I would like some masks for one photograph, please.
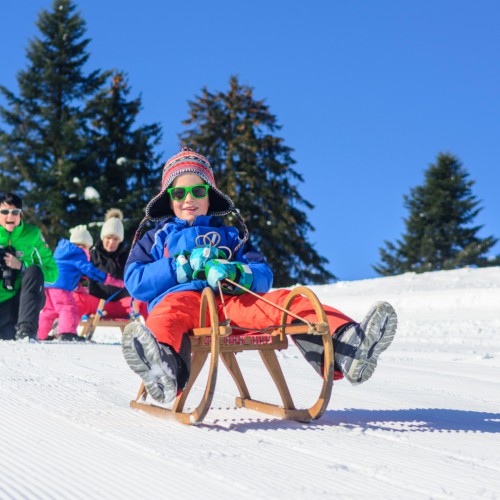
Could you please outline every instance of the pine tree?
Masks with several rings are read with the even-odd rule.
[[[113,205],[123,210],[125,218],[126,239],[130,239],[144,216],[144,208],[158,188],[158,172],[153,168],[159,165],[160,160],[153,150],[161,140],[161,129],[158,124],[146,125],[133,128],[138,115],[142,108],[141,97],[129,100],[130,88],[124,74],[116,71],[112,78],[110,87],[102,90],[87,105],[87,114],[92,118],[90,128],[90,138],[88,144],[88,155],[101,173],[100,177],[94,182],[94,187],[101,196],[99,205],[94,212],[94,220],[102,221],[104,212]]]
[[[0,107],[0,116],[8,128],[0,130],[0,162],[1,168],[0,189],[5,191],[12,190],[24,198],[28,217],[40,226],[52,245],[62,235],[67,236],[67,229],[77,223],[88,222],[94,210],[93,201],[85,196],[85,188],[100,177],[99,169],[87,155],[87,145],[85,101],[90,98],[101,88],[108,74],[97,70],[86,74],[83,69],[90,55],[86,51],[89,40],[83,38],[85,31],[85,23],[70,0],[55,0],[51,11],[41,11],[37,24],[42,36],[32,39],[27,50],[28,67],[18,73],[19,96],[1,86],[0,90],[7,102],[7,107]],[[78,182],[83,175],[86,183]]]
[[[387,276],[413,271],[419,273],[428,271],[460,268],[466,266],[476,266],[481,267],[500,264],[500,257],[489,259],[485,255],[496,244],[497,240],[491,236],[481,239],[476,235],[483,226],[473,226],[473,221],[481,210],[480,203],[472,192],[473,181],[469,179],[469,175],[456,156],[449,154],[439,154],[436,164],[431,164],[425,174],[425,184],[412,189],[409,196],[404,195],[405,207],[409,212],[409,217],[405,219],[406,233],[395,244],[385,241],[386,249],[380,249],[381,264],[372,267],[380,274]]]
[[[180,135],[181,142],[207,157],[213,167],[218,186],[232,198],[248,225],[253,243],[266,257],[274,272],[274,286],[289,286],[298,282],[307,283],[324,283],[335,278],[325,267],[328,261],[317,253],[307,239],[307,233],[314,230],[301,208],[313,209],[313,205],[300,196],[297,185],[304,179],[293,167],[295,163],[291,155],[293,150],[285,145],[283,140],[274,134],[282,128],[263,100],[255,100],[252,87],[239,84],[237,77],[233,76],[230,80],[230,87],[227,93],[211,93],[204,87],[200,96],[189,102],[191,116],[182,123],[192,127]]]

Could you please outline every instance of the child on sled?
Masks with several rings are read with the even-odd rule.
[[[115,278],[97,268],[89,262],[89,250],[93,243],[92,237],[85,225],[80,225],[70,229],[70,240],[63,239],[59,241],[54,253],[54,257],[59,271],[59,279],[54,283],[45,285],[46,302],[39,319],[38,340],[47,340],[51,328],[55,319],[58,319],[58,339],[64,341],[84,341],[85,339],[77,335],[77,328],[81,317],[72,292],[77,286],[83,275],[102,283],[120,287],[124,286],[123,281]]]
[[[125,284],[132,296],[148,303],[149,315],[144,325],[138,322],[129,324],[124,331],[122,347],[125,359],[132,370],[142,378],[149,394],[157,401],[170,403],[185,386],[189,378],[191,357],[188,331],[199,326],[199,313],[201,292],[207,285],[218,291],[221,283],[225,298],[224,309],[218,297],[219,319],[223,322],[227,313],[232,325],[258,329],[280,322],[280,311],[224,281],[227,278],[281,306],[289,293],[288,289],[269,292],[272,285],[273,274],[262,255],[253,248],[249,241],[246,227],[231,199],[217,188],[212,169],[206,158],[184,147],[181,152],[167,161],[163,170],[161,192],[147,204],[145,219],[137,231],[136,238],[146,220],[157,222],[157,226],[147,232],[133,245],[125,270]],[[359,384],[369,379],[375,370],[378,357],[393,341],[397,325],[396,313],[390,304],[379,301],[359,324],[341,312],[329,306],[324,306],[334,343],[336,378],[346,377],[352,384]],[[297,335],[292,337],[299,349],[318,372],[322,373],[323,343],[318,335]],[[308,301],[297,298],[289,310],[305,319],[316,321],[315,313]],[[235,227],[225,225],[219,217],[233,212],[245,230],[242,239]]]

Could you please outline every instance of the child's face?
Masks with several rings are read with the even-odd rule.
[[[198,216],[207,214],[209,207],[209,197],[201,198],[194,198],[191,193],[188,193],[185,199],[181,201],[170,200],[171,207],[176,217],[180,219],[192,222]],[[171,187],[188,187],[200,184],[205,184],[205,181],[197,175],[190,173],[183,174],[174,179]]]

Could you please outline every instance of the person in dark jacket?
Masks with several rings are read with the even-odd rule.
[[[105,219],[100,232],[101,239],[90,249],[90,260],[95,267],[116,279],[123,280],[125,267],[129,251],[124,241],[123,212],[116,208],[112,208],[106,212]],[[98,307],[100,299],[106,299],[105,311],[108,318],[119,318],[132,317],[134,313],[132,303],[132,298],[124,286],[118,287],[100,282],[88,275],[89,281],[88,293],[80,287],[74,295],[81,316],[94,314]],[[146,318],[148,313],[146,304],[136,301],[140,314]]]
[[[163,169],[161,192],[147,204],[145,218],[138,229],[125,271],[125,283],[132,296],[147,302],[150,314],[145,324],[135,322],[128,325],[123,332],[122,350],[129,367],[141,377],[148,392],[157,401],[170,403],[185,386],[189,378],[191,354],[188,331],[199,326],[199,312],[202,290],[208,286],[219,292],[219,284],[226,297],[224,308],[218,296],[219,318],[223,322],[226,313],[236,327],[260,329],[281,322],[281,311],[261,301],[224,280],[228,279],[246,289],[259,293],[275,304],[282,306],[291,291],[287,290],[271,290],[273,275],[263,256],[249,243],[246,225],[229,197],[217,188],[211,165],[205,157],[184,147],[180,153],[168,160]],[[379,301],[361,323],[357,323],[340,311],[329,306],[324,306],[334,345],[337,378],[345,377],[354,385],[369,379],[374,372],[379,354],[389,347],[395,335],[397,323],[396,313],[390,304]],[[318,335],[305,335],[294,340],[308,361],[314,353],[313,367],[322,375],[322,341]],[[315,314],[306,298],[297,298],[290,307],[290,311],[314,322]],[[242,228],[241,235],[236,227],[225,225],[219,216],[231,214],[239,221]],[[157,227],[147,232],[139,239],[140,231],[146,220],[157,222]]]
[[[77,305],[71,292],[78,286],[80,279],[84,275],[106,285],[123,286],[123,281],[113,278],[110,274],[97,269],[89,260],[88,252],[93,242],[92,237],[84,224],[70,229],[70,240],[64,239],[60,240],[54,253],[54,257],[59,271],[59,278],[55,283],[45,285],[46,303],[40,315],[38,333],[38,340],[47,340],[54,321],[58,318],[58,339],[64,341],[81,341],[86,339],[77,335],[77,328],[81,317],[78,311]]]

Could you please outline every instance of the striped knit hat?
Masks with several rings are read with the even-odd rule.
[[[212,215],[221,216],[226,215],[235,210],[234,203],[228,196],[224,194],[217,188],[211,165],[205,157],[193,151],[187,147],[183,147],[179,153],[168,160],[163,169],[161,190],[159,194],[152,199],[148,204],[146,208],[146,216],[153,221],[157,221],[174,217],[173,211],[170,205],[170,200],[167,190],[171,185],[175,178],[183,174],[190,173],[196,174],[206,182],[210,186],[209,193],[209,206],[208,215]]]

